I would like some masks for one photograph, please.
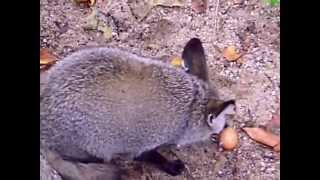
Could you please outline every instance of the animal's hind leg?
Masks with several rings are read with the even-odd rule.
[[[68,148],[64,148],[62,149],[57,149],[57,151],[61,156],[62,159],[65,160],[72,162],[78,162],[87,164],[88,163],[103,163],[104,161],[103,159],[99,158],[96,157],[91,155],[85,151],[77,148],[72,148],[66,149]]]
[[[143,153],[139,156],[134,159],[137,161],[143,161],[154,165],[158,168],[169,174],[173,176],[180,175],[183,171],[185,168],[184,164],[181,160],[177,159],[179,160],[170,161],[163,156],[158,152],[156,150],[152,150]]]
[[[122,174],[126,173],[127,172],[123,171],[112,164],[84,163],[78,162],[74,162],[63,159],[58,153],[51,151],[45,151],[43,154],[50,166],[57,171],[64,180],[120,180]]]
[[[88,156],[84,158],[74,158],[72,157],[64,156],[62,157],[64,161],[65,160],[72,162],[78,162],[86,164],[91,163],[104,163],[104,160],[96,157],[90,156]]]

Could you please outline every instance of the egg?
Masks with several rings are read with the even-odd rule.
[[[220,143],[225,150],[232,150],[237,146],[239,142],[237,133],[235,129],[230,127],[227,127],[221,132],[219,140]]]

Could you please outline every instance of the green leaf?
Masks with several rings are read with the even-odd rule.
[[[279,4],[280,4],[280,0],[266,0],[267,4],[268,4],[273,7]]]

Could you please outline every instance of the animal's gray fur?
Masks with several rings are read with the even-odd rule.
[[[176,144],[181,145],[208,139],[213,130],[206,123],[208,98],[217,98],[215,92],[209,87],[208,82],[203,81],[192,75],[161,62],[138,56],[118,49],[102,48],[92,48],[76,52],[60,61],[48,71],[45,77],[41,79],[40,112],[41,124],[41,146],[52,149],[67,157],[83,159],[93,156],[109,161],[116,154],[124,154],[134,158],[143,152],[163,145]]]

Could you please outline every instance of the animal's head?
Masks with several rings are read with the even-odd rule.
[[[223,130],[226,125],[226,114],[233,114],[235,109],[235,101],[233,100],[224,101],[218,98],[216,91],[211,87],[208,76],[208,69],[204,49],[200,40],[196,38],[192,38],[185,46],[182,54],[182,58],[184,62],[184,65],[186,72],[198,78],[202,85],[203,83],[207,88],[205,93],[206,99],[204,104],[204,108],[201,109],[203,114],[200,123],[208,126],[212,133],[218,134],[222,130]],[[204,135],[194,132],[194,134],[187,135],[187,138],[192,138],[188,136],[200,136],[194,138],[199,139],[203,139]]]

